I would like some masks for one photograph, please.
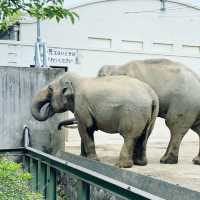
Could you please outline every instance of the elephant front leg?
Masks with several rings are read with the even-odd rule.
[[[81,156],[86,157],[87,157],[87,156],[84,144],[82,140],[81,141]],[[90,136],[93,142],[94,142],[94,133],[92,133],[88,136]]]
[[[84,157],[88,157],[87,156],[84,144],[82,140],[81,141],[81,154],[80,155]]]
[[[92,134],[88,134],[87,129],[84,125],[78,125],[78,128],[81,139],[81,155],[82,155],[90,159],[96,160],[100,160],[97,157],[97,156],[95,148],[94,137],[92,132]]]
[[[135,144],[135,140],[132,138],[125,138],[124,141],[124,143],[121,150],[119,160],[116,164],[116,166],[117,166],[121,168],[129,168],[133,166],[133,162],[132,158],[134,146]]]

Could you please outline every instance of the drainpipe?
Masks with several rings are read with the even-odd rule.
[[[37,40],[35,44],[35,48],[34,63],[36,68],[45,67],[49,67],[48,64],[47,52],[47,48],[46,44],[42,41],[41,36],[41,26],[39,18],[37,21]]]
[[[163,11],[166,11],[166,1],[168,0],[160,0],[161,2],[161,9],[159,10]]]

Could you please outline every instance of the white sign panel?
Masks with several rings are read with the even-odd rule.
[[[48,60],[48,64],[51,66],[67,66],[71,64],[77,64],[78,62],[78,51],[73,49],[69,49],[55,48],[48,48],[47,50]]]

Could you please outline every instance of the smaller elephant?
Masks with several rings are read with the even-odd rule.
[[[146,153],[146,146],[147,140],[151,132],[158,114],[159,106],[158,98],[154,91],[146,84],[138,80],[123,76],[95,78],[84,78],[72,73],[67,72],[62,76],[52,82],[38,93],[33,100],[31,111],[34,118],[40,121],[46,120],[54,114],[69,111],[73,112],[78,123],[78,128],[82,143],[83,143],[82,148],[88,158],[98,160],[95,148],[93,133],[97,130],[101,130],[108,133],[120,133],[124,139],[124,143],[121,150],[119,160],[117,164],[120,167],[130,167],[134,164],[143,165],[147,164]],[[43,115],[41,110],[45,110]],[[69,124],[74,122],[72,120]]]

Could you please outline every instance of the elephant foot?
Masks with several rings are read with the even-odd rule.
[[[87,157],[86,153],[80,153],[80,156],[85,157]]]
[[[119,160],[116,164],[117,167],[122,168],[131,168],[133,165],[133,161],[131,160]]]
[[[173,156],[175,155],[170,154],[170,156],[165,155],[160,159],[160,163],[165,164],[177,164],[178,162],[178,156]]]
[[[82,153],[81,152],[80,156],[93,160],[100,161],[100,159],[98,158],[96,154],[86,155],[88,154]]]
[[[146,158],[142,159],[144,158],[140,159],[138,158],[134,160],[134,164],[137,165],[143,166],[147,165],[147,159]]]
[[[193,159],[193,163],[197,165],[200,165],[200,156],[199,155],[197,156]]]
[[[94,154],[90,154],[92,155],[87,155],[87,158],[92,160],[99,161],[101,160],[96,156],[98,155]]]

